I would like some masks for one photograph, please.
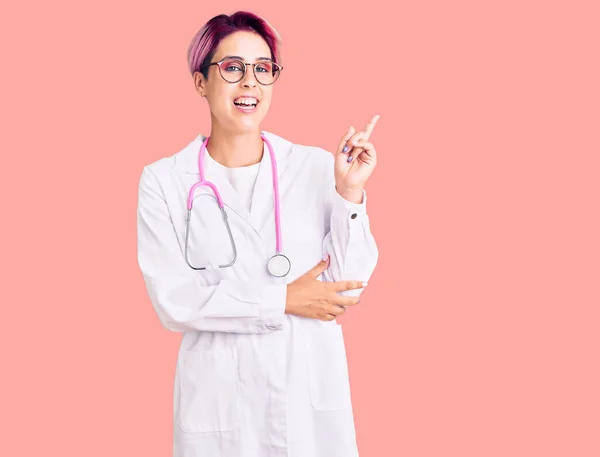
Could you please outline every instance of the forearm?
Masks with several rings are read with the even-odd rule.
[[[341,195],[334,187],[331,202],[329,220],[329,230],[323,242],[323,253],[330,256],[330,264],[324,275],[326,281],[353,280],[368,281],[373,273],[378,260],[378,248],[370,228],[370,223],[366,209],[366,193],[363,189],[359,195],[346,192]],[[353,295],[360,293],[360,289],[355,291],[349,291],[343,294]]]
[[[169,330],[178,332],[193,331],[211,331],[241,333],[265,333],[282,328],[286,303],[286,285],[262,285],[241,281],[222,281],[216,286],[202,286],[193,278],[161,272],[150,272],[148,263],[142,263],[145,281],[150,299],[162,325]]]
[[[145,169],[140,179],[137,218],[137,235],[138,263],[144,279],[149,297],[160,320],[164,327],[170,330],[179,332],[192,331],[211,331],[245,333],[264,333],[282,328],[286,303],[286,286],[263,284],[250,281],[232,280],[224,280],[215,285],[202,284],[196,272],[190,269],[186,263],[177,240],[166,203],[161,193],[156,179],[149,170]]]

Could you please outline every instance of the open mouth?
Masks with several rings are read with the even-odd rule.
[[[259,102],[256,98],[250,97],[239,97],[235,99],[233,103],[238,107],[244,109],[252,109],[256,108],[256,107]]]

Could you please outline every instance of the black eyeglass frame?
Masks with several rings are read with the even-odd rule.
[[[280,65],[271,60],[262,60],[258,62],[254,63],[246,63],[238,59],[233,58],[229,57],[224,57],[223,59],[217,62],[213,62],[206,65],[207,68],[213,65],[218,65],[219,73],[223,80],[229,83],[235,84],[244,79],[246,72],[246,66],[253,66],[253,73],[255,78],[259,84],[267,86],[274,84],[278,80],[282,70],[283,70],[283,66]],[[234,61],[239,62],[243,65],[244,70],[240,78],[236,81],[230,81],[225,78],[222,73],[222,65],[226,60],[230,60]],[[276,72],[277,76],[275,78],[272,83],[267,84],[260,82],[256,74],[256,66],[263,62],[269,62],[277,68]]]

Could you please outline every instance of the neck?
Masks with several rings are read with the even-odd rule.
[[[216,123],[213,123],[207,148],[210,152],[210,156],[216,161],[229,168],[250,166],[258,163],[262,160],[263,152],[263,142],[259,130],[246,132],[232,132],[224,129]]]

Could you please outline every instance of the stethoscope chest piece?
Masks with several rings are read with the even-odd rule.
[[[269,261],[267,267],[270,274],[276,277],[284,277],[290,272],[291,268],[291,263],[288,257],[279,253],[272,256]]]

